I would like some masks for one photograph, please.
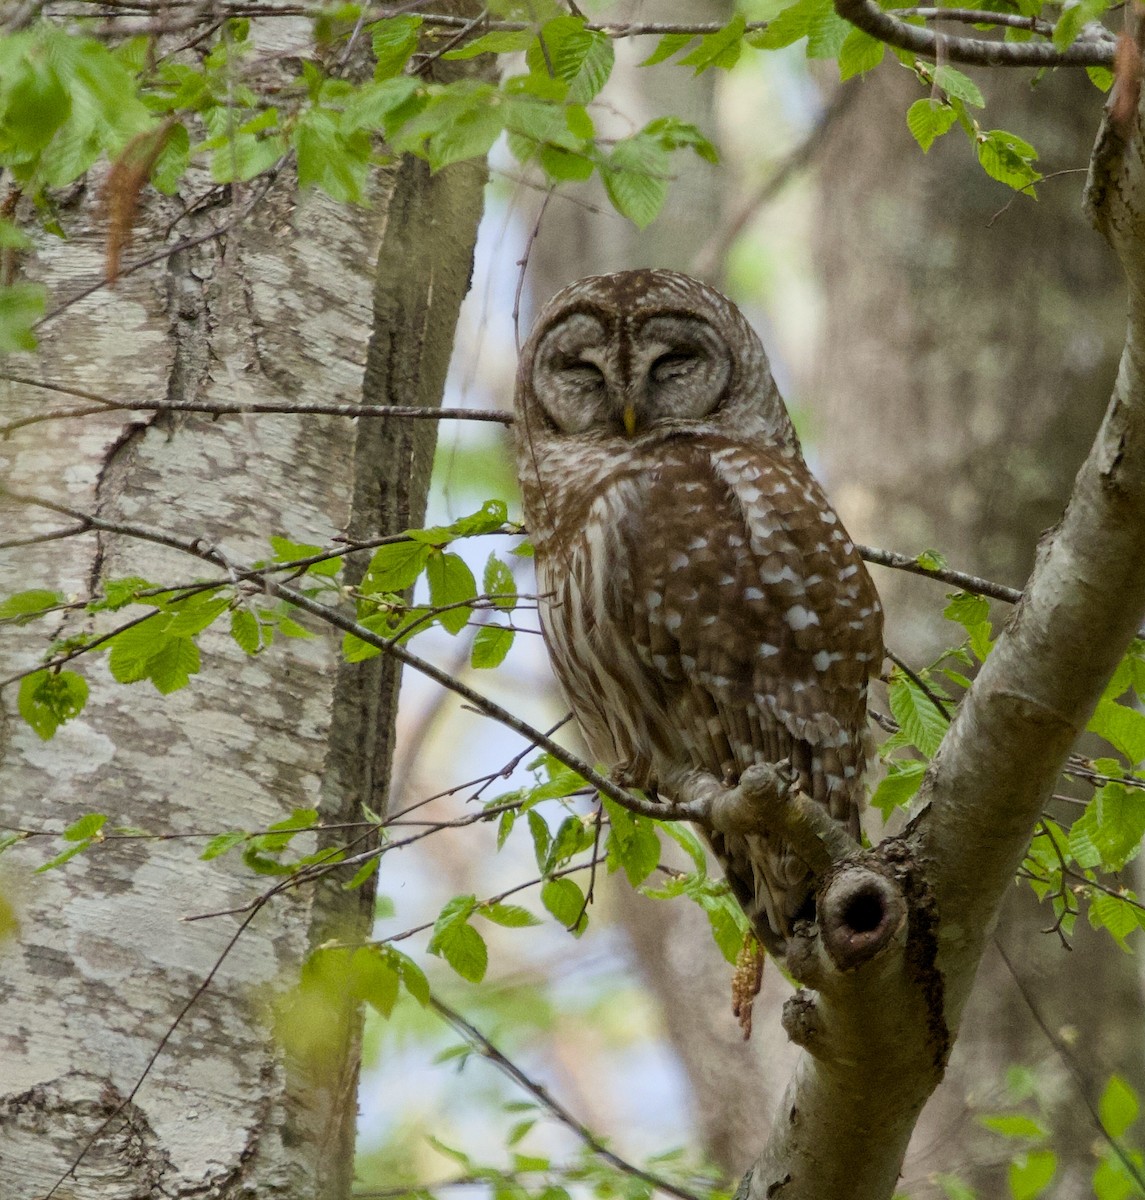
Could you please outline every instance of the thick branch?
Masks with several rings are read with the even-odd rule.
[[[1094,155],[1089,192],[1090,211],[1117,251],[1129,277],[1130,317],[1126,344],[1111,404],[1058,529],[1046,539],[1025,593],[956,716],[920,791],[920,809],[904,840],[885,844],[877,851],[908,903],[902,954],[896,937],[857,970],[843,970],[814,934],[790,951],[801,974],[814,979],[820,995],[800,993],[786,1014],[789,1033],[806,1047],[765,1151],[742,1189],[753,1200],[886,1199],[893,1192],[907,1141],[921,1107],[938,1081],[983,949],[1036,821],[1070,752],[1145,612],[1145,162],[1138,88],[1130,80],[1131,107],[1115,95]],[[838,899],[844,908],[871,883],[860,880]]]
[[[910,24],[881,9],[874,0],[834,0],[837,14],[883,43],[933,59],[941,57],[944,61],[994,67],[1113,66],[1115,41],[1111,39],[1079,39],[1063,50],[1059,50],[1050,42],[1008,42],[948,35]]]

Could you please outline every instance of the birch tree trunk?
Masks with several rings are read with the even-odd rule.
[[[0,767],[0,823],[30,834],[0,862],[0,891],[19,927],[0,947],[5,1019],[0,1086],[0,1177],[11,1200],[63,1195],[77,1199],[150,1195],[344,1197],[352,1174],[359,1015],[352,999],[312,1018],[334,1035],[320,1057],[285,1053],[269,1025],[271,993],[294,981],[310,948],[333,935],[363,937],[372,921],[372,888],[344,891],[345,872],[309,889],[286,890],[251,917],[261,882],[231,856],[199,862],[207,837],[231,829],[261,830],[299,808],[317,808],[324,824],[362,820],[361,802],[384,812],[398,683],[397,665],[387,658],[347,667],[330,637],[284,640],[252,659],[214,628],[203,635],[204,672],[165,698],[148,683],[115,684],[102,657],[88,656],[89,705],[46,743],[14,714],[15,688],[5,689]],[[96,187],[77,188],[62,218],[71,238],[39,245],[28,272],[47,283],[59,311],[44,328],[40,355],[9,370],[115,399],[439,404],[482,203],[484,170],[466,163],[432,176],[412,158],[376,176],[368,208],[349,210],[282,177],[244,221],[70,304],[63,303],[101,276],[104,236]],[[127,526],[143,526],[210,543],[244,562],[267,557],[271,534],[309,543],[399,530],[421,523],[437,424],[314,415],[109,414],[26,426],[0,448],[5,487]],[[166,585],[202,578],[204,565],[165,547],[108,532],[21,544],[74,523],[42,507],[6,502],[0,514],[3,590],[50,585],[82,599],[131,574]],[[157,202],[144,212],[135,238],[137,259],[224,223],[216,210],[181,219],[174,203]],[[33,874],[62,844],[42,836],[93,812],[107,814],[106,838],[60,868]],[[33,666],[45,643],[42,627],[5,627],[0,655],[4,677]],[[0,382],[5,418],[41,411],[59,398],[36,387]],[[55,635],[62,638],[88,630],[84,616],[62,615]],[[101,629],[123,622],[123,614],[101,614]],[[304,836],[310,850],[329,839],[321,832]],[[113,833],[126,826],[161,840]]]

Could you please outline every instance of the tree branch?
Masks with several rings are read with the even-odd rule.
[[[1061,51],[1049,42],[1010,42],[952,36],[909,24],[879,7],[875,0],[834,0],[834,7],[839,16],[875,38],[893,47],[910,51],[923,57],[972,65],[996,67],[1067,67],[1113,66],[1115,43],[1114,39],[1079,39]]]
[[[941,1076],[984,946],[1055,780],[1145,612],[1145,141],[1138,80],[1120,79],[1112,95],[1092,163],[1086,204],[1122,260],[1129,282],[1129,323],[1125,349],[1109,408],[1059,527],[1045,539],[1025,592],[955,717],[920,789],[915,815],[902,840],[882,843],[872,862],[907,902],[907,919],[876,955],[852,971],[828,953],[813,929],[791,950],[801,974],[814,979],[819,994],[798,993],[786,1016],[789,1033],[806,1048],[782,1104],[766,1150],[739,1190],[752,1200],[832,1200],[858,1196],[878,1200],[891,1196],[916,1117]],[[819,900],[829,911],[862,895],[851,886],[832,901],[828,879]]]

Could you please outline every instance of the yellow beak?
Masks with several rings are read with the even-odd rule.
[[[635,434],[637,421],[636,412],[634,405],[629,404],[624,408],[622,416],[623,424],[628,436],[631,437]]]

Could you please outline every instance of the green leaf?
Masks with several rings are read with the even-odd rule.
[[[782,10],[769,21],[766,29],[751,36],[751,45],[761,49],[778,49],[791,44],[803,37],[808,36],[813,18],[821,0],[797,0],[795,3]]]
[[[896,669],[892,674],[889,689],[890,707],[903,732],[914,746],[928,759],[934,755],[945,734],[948,722],[929,697],[909,678]]]
[[[662,117],[649,122],[642,132],[658,139],[664,150],[673,151],[687,147],[692,149],[704,160],[715,164],[720,160],[717,149],[695,124],[672,117]]]
[[[497,608],[510,612],[517,604],[517,591],[515,578],[510,568],[501,560],[491,552],[485,565],[483,577],[483,591],[486,596],[499,597],[493,601]]]
[[[527,820],[533,842],[538,869],[543,870],[547,861],[552,838],[549,828],[543,817],[537,812],[530,810],[527,814]]]
[[[219,598],[213,595],[214,589],[202,593],[164,605],[165,610],[172,615],[164,630],[165,636],[172,637],[193,637],[211,625],[221,613],[228,609],[230,601],[227,597]]]
[[[640,66],[654,66],[667,60],[694,41],[697,35],[689,33],[668,33],[661,36],[653,52],[645,59],[640,62]]]
[[[477,511],[453,522],[449,529],[454,536],[467,536],[498,531],[505,525],[508,513],[507,506],[502,500],[492,499],[486,501]]]
[[[610,201],[619,213],[632,221],[639,228],[646,228],[658,214],[666,197],[669,180],[669,156],[656,137],[640,133],[616,142],[607,161],[600,166],[601,177]]]
[[[350,959],[350,980],[352,992],[356,999],[363,1000],[385,1018],[390,1016],[398,998],[400,979],[398,966],[382,948],[370,946],[356,948]]]
[[[1017,1157],[1010,1165],[1008,1176],[1009,1189],[1013,1200],[1032,1200],[1043,1193],[1055,1176],[1057,1161],[1056,1156],[1052,1150],[1034,1150]]]
[[[477,596],[476,582],[468,565],[456,553],[433,550],[429,555],[426,570],[432,607],[439,608],[456,604],[466,604]],[[469,607],[459,607],[438,613],[438,621],[449,633],[455,635],[468,624],[472,611]]]
[[[1071,828],[1069,838],[1070,851],[1082,868],[1102,867],[1112,871],[1119,870],[1139,852],[1142,838],[1145,834],[1145,794],[1139,789],[1128,788],[1119,783],[1111,782],[1100,789]]]
[[[707,856],[700,840],[688,826],[675,822],[657,822],[656,827],[673,840],[689,855],[700,878],[707,874]]]
[[[38,344],[32,328],[45,312],[47,291],[41,284],[19,281],[11,284],[0,286],[0,355],[34,350]]]
[[[1078,0],[1078,2],[1063,7],[1060,16],[1055,25],[1052,37],[1053,45],[1059,50],[1065,50],[1075,41],[1086,25],[1102,17],[1109,6],[1109,0]]]
[[[980,136],[977,148],[979,160],[987,174],[996,180],[1028,195],[1034,196],[1033,185],[1043,177],[1031,164],[1038,158],[1036,150],[1027,142],[1006,130],[993,130]]]
[[[907,110],[907,120],[908,128],[924,152],[928,151],[935,140],[950,129],[954,124],[956,117],[954,110],[947,104],[932,98],[916,100]]]
[[[221,856],[242,843],[247,839],[248,835],[244,830],[233,830],[212,837],[204,848],[200,855],[201,860],[208,861]]]
[[[147,675],[159,692],[165,695],[187,686],[192,675],[200,671],[200,657],[197,645],[190,638],[172,637],[164,641],[160,649],[147,661]]]
[[[89,690],[86,680],[78,674],[69,670],[51,671],[43,669],[24,677],[21,681],[18,693],[17,704],[20,715],[42,740],[49,740],[60,726],[80,713],[86,704]]]
[[[1114,77],[1112,71],[1107,68],[1098,66],[1091,66],[1086,68],[1086,72],[1091,81],[1098,89],[1104,93],[1108,92],[1112,86]]]
[[[607,797],[601,798],[609,818],[609,832],[606,844],[606,859],[610,870],[623,868],[633,888],[643,882],[659,863],[660,847],[655,825],[651,819],[631,813]]]
[[[419,16],[404,15],[384,19],[370,26],[371,42],[376,63],[375,78],[380,80],[396,75],[402,71],[409,59],[417,49],[419,33],[423,19]]]
[[[18,624],[24,624],[29,620],[41,616],[47,611],[66,602],[66,598],[62,593],[43,589],[31,589],[13,594],[0,603],[0,620],[14,620]]]
[[[693,67],[696,76],[709,69],[717,67],[728,71],[735,66],[742,52],[746,18],[742,13],[737,13],[730,22],[719,31],[702,36],[699,45],[680,60],[679,65]]]
[[[808,31],[807,57],[830,59],[837,58],[854,27],[836,13],[832,0],[817,0],[811,12]]]
[[[303,112],[293,131],[292,140],[297,156],[298,186],[318,186],[334,199],[344,203],[363,204],[370,168],[371,146],[368,134],[357,128],[345,134],[339,126],[340,117],[331,111],[315,107]]]
[[[419,542],[409,541],[388,544],[378,547],[372,557],[359,589],[364,594],[403,592],[415,582],[425,567],[431,552],[431,546]]]
[[[886,776],[879,783],[870,801],[871,806],[879,811],[886,821],[894,809],[907,805],[916,794],[924,776],[927,764],[913,760],[890,762]]]
[[[933,77],[934,83],[949,95],[978,108],[984,107],[985,101],[980,89],[966,74],[946,64],[942,64],[934,69]]]
[[[946,1200],[976,1200],[976,1193],[963,1182],[959,1177],[949,1174],[940,1174],[936,1181],[942,1189]]]
[[[1048,1135],[1048,1130],[1036,1120],[1023,1114],[1011,1113],[1012,1114],[986,1115],[978,1117],[981,1124],[994,1132],[1011,1139],[1044,1140]]]
[[[838,62],[841,82],[876,68],[883,59],[886,48],[885,44],[858,28],[851,30],[839,51]]]
[[[520,906],[505,904],[500,902],[480,906],[477,911],[480,915],[498,925],[509,928],[517,928],[538,925],[542,922],[527,909]]]
[[[434,936],[429,945],[429,952],[443,958],[463,978],[472,983],[479,983],[484,977],[488,964],[488,950],[483,938],[473,926],[463,921],[455,921]]]
[[[948,565],[946,557],[939,551],[932,549],[926,549],[915,556],[915,561],[922,569],[933,571],[944,570]]]
[[[1097,734],[1106,740],[1134,766],[1145,760],[1145,714],[1137,710],[1108,699],[1102,699],[1098,704],[1093,716],[1087,726],[1087,730]]]
[[[1135,1090],[1121,1076],[1113,1075],[1109,1080],[1099,1102],[1099,1114],[1102,1125],[1110,1136],[1116,1139],[1120,1139],[1137,1119],[1140,1111],[1139,1099]]]
[[[107,814],[90,813],[84,815],[65,829],[62,836],[68,841],[87,841],[94,837],[103,827],[107,820]]]
[[[0,249],[21,250],[32,249],[33,243],[30,237],[14,223],[4,218],[0,218]]]
[[[402,982],[409,994],[423,1007],[429,1003],[430,997],[430,988],[425,974],[412,958],[390,946],[389,953],[397,963]]]
[[[513,643],[515,636],[514,630],[498,625],[487,624],[481,627],[475,636],[471,656],[471,665],[476,669],[484,669],[495,668],[502,663]]]
[[[263,647],[259,622],[247,608],[240,608],[233,611],[231,615],[230,630],[232,638],[245,653],[252,656],[258,653]]]
[[[449,60],[459,60],[470,59],[484,53],[501,54],[521,52],[527,49],[534,39],[533,31],[529,29],[521,30],[492,31],[443,54],[443,58]]]
[[[545,23],[528,49],[526,61],[533,75],[548,75],[550,68],[555,77],[568,85],[567,99],[573,103],[586,104],[600,92],[611,74],[615,55],[611,38],[602,31],[588,30],[584,20],[575,16],[561,15]]]
[[[1141,917],[1145,915],[1130,901],[1134,898],[1131,892],[1125,899],[1098,891],[1091,896],[1088,911],[1088,915],[1091,926],[1096,929],[1104,928],[1122,948],[1128,950],[1125,939],[1139,928]]]
[[[541,901],[548,912],[578,938],[587,926],[587,915],[584,895],[579,886],[569,878],[548,880],[541,888]]]

